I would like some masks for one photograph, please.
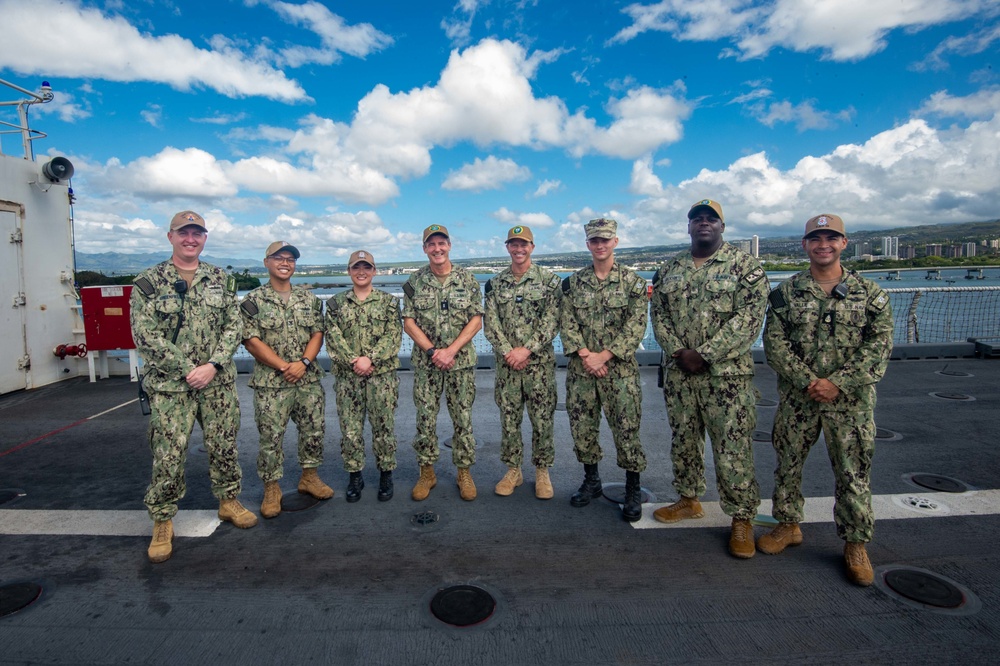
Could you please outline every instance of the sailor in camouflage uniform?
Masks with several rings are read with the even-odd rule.
[[[473,436],[471,412],[476,393],[475,372],[478,357],[472,341],[482,325],[482,299],[479,284],[471,273],[450,263],[451,242],[448,231],[443,225],[432,224],[423,231],[423,249],[430,263],[411,275],[404,285],[403,330],[414,340],[411,362],[414,372],[414,402],[417,414],[417,434],[414,444],[421,475],[412,492],[413,500],[424,500],[436,483],[434,465],[440,454],[436,429],[441,394],[444,393],[454,429],[452,444],[452,459],[457,468],[457,481],[462,499],[469,501],[476,499],[476,489],[469,469],[475,462],[475,441]]]
[[[645,280],[626,267],[615,262],[614,249],[618,244],[617,221],[600,217],[585,224],[588,251],[592,254],[593,264],[564,279],[560,332],[564,353],[569,357],[566,381],[566,404],[577,460],[584,464],[585,478],[579,490],[571,498],[571,506],[582,507],[603,493],[598,464],[603,455],[599,441],[600,417],[603,410],[613,435],[618,466],[626,470],[626,487],[622,515],[629,523],[639,520],[642,514],[640,474],[646,468],[646,457],[639,437],[642,397],[641,386],[635,353],[645,334],[647,322],[648,300]]]
[[[746,559],[755,554],[752,522],[760,501],[753,460],[752,433],[756,425],[756,401],[759,394],[753,385],[754,366],[750,350],[763,326],[769,283],[757,259],[723,240],[724,220],[721,204],[707,199],[695,203],[688,211],[688,230],[692,240],[690,249],[665,262],[653,278],[652,313],[654,334],[663,352],[663,391],[672,433],[671,450],[675,488],[681,500],[653,512],[656,520],[669,523],[705,515],[698,499],[706,490],[704,453],[706,429],[712,444],[720,506],[733,519],[728,551],[736,557]]]
[[[344,467],[350,476],[346,497],[348,502],[359,501],[364,487],[362,472],[365,463],[364,428],[366,413],[372,429],[372,448],[380,474],[378,501],[388,501],[394,495],[392,472],[397,466],[396,456],[395,413],[398,404],[399,382],[397,371],[402,332],[399,299],[372,286],[376,263],[370,252],[357,250],[349,257],[348,272],[352,282],[352,289],[335,295],[327,304],[326,327],[327,350],[330,355],[336,380],[336,399],[342,437],[341,447]]]
[[[873,538],[874,518],[871,503],[870,472],[874,452],[876,384],[885,373],[893,341],[893,316],[887,293],[873,282],[841,267],[840,255],[848,243],[842,218],[826,213],[812,218],[806,223],[803,246],[810,259],[810,268],[789,278],[771,293],[764,343],[768,363],[778,375],[779,402],[773,430],[773,443],[777,457],[772,513],[780,525],[757,541],[759,550],[777,555],[788,546],[801,544],[803,537],[799,525],[803,517],[802,472],[809,450],[823,432],[835,477],[835,520],[838,536],[846,542],[844,556],[849,579],[863,587],[873,583],[873,570],[864,545]]]
[[[554,464],[554,444],[553,421],[557,398],[555,375],[555,356],[552,342],[558,331],[561,290],[559,277],[544,268],[531,264],[531,254],[535,246],[531,230],[525,226],[515,226],[508,231],[506,246],[512,260],[511,266],[489,280],[485,288],[484,334],[494,349],[496,362],[495,399],[500,412],[502,434],[501,458],[509,470],[495,488],[496,495],[509,496],[522,482],[523,443],[521,436],[521,425],[526,405],[532,428],[532,463],[536,469],[536,498],[547,499],[554,497],[548,469]]]
[[[235,279],[218,268],[198,261],[208,236],[205,220],[195,212],[181,211],[172,218],[167,236],[173,248],[172,258],[140,273],[135,279],[130,301],[130,315],[133,338],[145,365],[141,387],[148,393],[151,412],[149,441],[153,459],[152,478],[143,500],[155,525],[147,556],[153,562],[163,562],[171,556],[173,534],[172,519],[186,490],[184,470],[190,435],[196,420],[202,426],[213,493],[220,501],[219,518],[243,529],[255,526],[258,518],[240,504],[241,472],[237,457],[236,440],[240,425],[240,411],[235,385],[236,369],[232,357],[242,338],[242,324],[237,305]]]
[[[254,389],[255,420],[260,436],[257,471],[265,486],[260,515],[268,519],[280,515],[282,493],[278,481],[283,475],[284,454],[283,443],[289,419],[296,424],[298,435],[298,463],[303,468],[297,491],[324,500],[331,498],[334,491],[319,478],[317,469],[323,462],[325,427],[325,393],[320,382],[323,372],[315,360],[322,345],[322,302],[304,286],[290,284],[301,251],[284,241],[275,241],[268,246],[264,260],[269,276],[268,282],[247,294],[240,306],[244,324],[244,346],[256,361],[249,386]]]

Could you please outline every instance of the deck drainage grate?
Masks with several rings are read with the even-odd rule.
[[[621,483],[610,483],[608,484],[603,484],[602,493],[604,498],[615,504],[625,504],[625,484]],[[640,500],[642,504],[656,502],[655,496],[646,488],[640,487]]]
[[[426,511],[419,513],[413,515],[410,520],[411,524],[418,527],[424,527],[432,525],[436,523],[440,520],[440,515],[430,511]]]
[[[309,509],[317,505],[321,501],[310,495],[296,492],[289,492],[282,495],[281,502],[281,508],[283,512],[296,512]]]
[[[895,592],[915,602],[937,608],[948,609],[957,609],[965,602],[965,597],[962,591],[948,581],[938,577],[929,572],[900,569],[886,571],[884,578],[887,585]]]
[[[15,500],[25,495],[22,491],[14,489],[0,489],[0,505],[2,505]]]
[[[36,583],[28,582],[21,582],[0,586],[0,617],[2,617],[13,614],[27,607],[39,599],[42,593],[42,587]]]
[[[910,476],[910,480],[914,483],[922,487],[941,492],[952,493],[962,493],[967,492],[968,486],[960,481],[942,475],[918,473]]]
[[[971,401],[975,398],[965,394],[948,392],[931,392],[931,396],[947,400],[956,401]]]
[[[777,406],[777,402],[773,400],[764,398],[761,398],[756,401],[756,406],[761,407],[773,407]]]
[[[954,377],[972,377],[972,374],[960,371],[950,370],[942,370],[935,373],[943,376]]]
[[[888,429],[882,428],[876,428],[875,439],[880,440],[884,440],[889,441],[902,439],[902,436],[898,433],[894,431]]]
[[[497,606],[496,600],[489,592],[479,587],[471,585],[455,585],[438,590],[430,602],[430,609],[435,618],[454,627],[471,627],[486,621],[492,616]]]
[[[772,433],[768,431],[759,430],[755,430],[752,434],[752,441],[759,442],[772,442]]]

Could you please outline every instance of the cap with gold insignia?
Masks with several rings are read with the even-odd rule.
[[[290,252],[296,260],[300,258],[300,251],[295,247],[285,241],[273,241],[267,248],[265,254],[265,259],[271,257],[279,252]]]
[[[348,268],[352,268],[357,264],[362,262],[370,264],[374,268],[376,265],[375,261],[371,253],[363,250],[359,250],[352,253],[350,256],[348,263]]]
[[[599,218],[591,220],[585,225],[586,239],[597,238],[611,239],[616,237],[617,233],[617,221],[609,218]]]
[[[202,216],[192,211],[182,211],[174,215],[171,221],[169,231],[175,231],[187,226],[197,226],[206,232],[208,231],[205,221]]]
[[[423,242],[426,242],[429,237],[436,234],[443,235],[445,238],[450,240],[449,232],[445,226],[436,224],[433,224],[424,229],[423,234]]]
[[[832,214],[821,214],[808,220],[805,227],[803,238],[806,238],[815,232],[824,230],[836,233],[846,237],[845,227],[843,221],[839,216]]]
[[[716,201],[708,199],[703,199],[693,204],[689,210],[688,215],[689,220],[693,217],[703,208],[708,208],[718,217],[720,221],[724,222],[724,217],[722,207],[720,203]]]
[[[505,243],[511,240],[518,239],[533,243],[533,235],[530,229],[526,226],[514,226],[508,232]]]

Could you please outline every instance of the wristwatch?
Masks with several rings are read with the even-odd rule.
[[[300,360],[301,363],[308,368],[311,364],[312,362],[307,357],[303,356]]]
[[[210,361],[210,364],[214,366],[214,367],[217,372],[221,372],[223,370],[223,366],[219,363],[218,362]]]
[[[427,354],[429,358],[433,356],[436,351],[436,347],[432,347],[426,351]]]

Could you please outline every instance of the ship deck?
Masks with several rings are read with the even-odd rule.
[[[332,392],[328,390],[327,459],[319,474],[337,491],[334,499],[240,530],[217,521],[199,429],[192,442],[173,558],[155,566],[145,557],[151,528],[141,500],[150,475],[145,420],[134,400],[137,386],[118,376],[92,384],[84,377],[0,398],[0,498],[17,497],[0,505],[0,586],[40,585],[41,597],[24,609],[0,618],[0,664],[263,663],[483,664],[854,663],[882,664],[994,663],[1000,638],[1000,464],[997,453],[1000,364],[989,359],[893,360],[879,389],[877,444],[872,479],[877,511],[876,536],[868,551],[876,568],[876,585],[864,589],[848,583],[830,510],[833,479],[823,443],[816,444],[805,468],[805,543],[780,555],[738,560],[727,554],[728,520],[719,512],[710,462],[706,518],[663,527],[649,518],[655,507],[674,500],[667,421],[654,367],[645,367],[642,437],[650,464],[641,481],[649,499],[639,524],[623,522],[617,505],[603,499],[579,510],[568,503],[583,474],[573,454],[566,411],[556,412],[555,500],[535,500],[530,465],[523,485],[505,499],[492,492],[501,475],[499,418],[493,400],[493,371],[478,370],[474,421],[478,460],[472,472],[480,493],[473,503],[459,499],[449,448],[442,448],[437,485],[426,502],[413,502],[408,494],[419,473],[410,443],[415,433],[411,373],[403,371],[397,429],[400,444],[395,498],[376,502],[377,472],[369,449],[362,501],[348,504]],[[431,613],[431,602],[440,589],[469,585],[491,594],[497,605],[487,620],[464,629],[446,624]],[[774,454],[768,439],[777,399],[774,372],[759,363],[755,381],[761,392],[755,460],[763,497],[771,497]],[[239,443],[244,503],[258,513],[263,488],[255,469],[257,439],[247,374],[237,380],[243,412]],[[298,475],[293,427],[286,437],[285,498],[292,503]],[[603,424],[604,484],[622,483],[609,432]],[[906,592],[929,594],[922,604],[897,592],[917,580]],[[438,429],[443,442],[451,435],[445,409]],[[460,610],[464,596],[444,596]]]

